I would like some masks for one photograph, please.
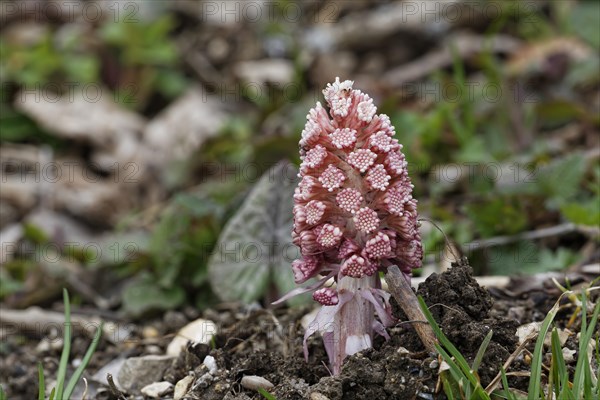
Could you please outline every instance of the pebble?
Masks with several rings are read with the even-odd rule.
[[[566,347],[562,349],[562,352],[565,363],[569,363],[575,360],[574,355],[576,352],[576,350],[572,350]]]
[[[153,398],[159,398],[172,390],[173,386],[170,382],[164,381],[160,382],[156,382],[146,386],[141,389],[141,393],[146,396]]]
[[[217,327],[214,322],[204,319],[198,319],[191,322],[179,330],[173,340],[169,344],[166,351],[167,355],[173,356],[177,357],[190,341],[198,343],[208,344],[217,332]]]
[[[432,369],[437,369],[439,367],[439,363],[438,360],[432,360],[430,364],[429,363],[429,368]]]
[[[62,349],[63,345],[63,338],[51,340],[46,337],[45,337],[40,340],[40,341],[36,347],[36,351],[39,353],[47,352],[53,350],[58,350]]]
[[[152,354],[157,355],[162,354],[162,350],[159,346],[155,345],[147,345],[145,349],[145,354]]]
[[[153,339],[158,337],[159,336],[159,332],[158,331],[155,327],[151,326],[145,326],[142,331],[142,336],[146,339]]]
[[[161,381],[164,373],[172,363],[174,359],[173,357],[161,355],[148,355],[139,357],[133,357],[126,359],[119,369],[117,376],[119,383],[123,390],[129,393],[134,392],[154,382]]]
[[[329,398],[322,394],[318,392],[312,392],[310,396],[310,400],[330,400]]]
[[[174,393],[173,400],[181,400],[187,393],[192,384],[194,379],[193,376],[188,375],[182,379],[177,382],[174,389]]]
[[[241,384],[244,388],[257,391],[261,388],[266,390],[275,387],[271,382],[264,378],[259,376],[244,376],[241,380]]]
[[[434,400],[434,398],[432,394],[420,392],[417,396],[420,399],[430,400]]]
[[[216,362],[216,361],[213,356],[207,355],[209,356],[206,356],[203,362],[203,363],[207,368],[210,374],[214,375],[217,372],[218,368]]]

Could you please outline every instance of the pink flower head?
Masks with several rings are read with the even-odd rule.
[[[377,114],[377,108],[369,96],[353,88],[353,81],[341,81],[337,77],[334,83],[328,84],[323,93],[328,106],[328,110],[319,103],[309,112],[300,143],[302,148],[300,173],[301,181],[295,193],[294,224],[294,241],[300,248],[304,258],[294,263],[294,274],[298,283],[315,275],[332,273],[354,277],[370,276],[378,270],[384,270],[386,265],[396,264],[407,274],[421,265],[422,247],[417,225],[416,201],[412,196],[413,187],[407,173],[407,163],[388,116],[384,114]],[[334,289],[321,289],[314,298],[323,304],[333,303],[325,298],[335,298],[330,294]]]
[[[302,283],[318,275],[323,276],[314,283],[302,288],[297,288],[281,299],[297,294],[313,291],[313,299],[324,306],[306,331],[304,341],[305,357],[308,353],[307,338],[318,330],[326,338],[325,343],[334,374],[339,374],[343,358],[372,346],[374,331],[388,337],[384,327],[393,324],[389,295],[382,290],[378,272],[396,264],[408,278],[413,268],[420,268],[423,250],[417,224],[417,202],[412,196],[413,187],[407,173],[407,163],[389,117],[384,114],[378,114],[372,98],[353,87],[353,81],[341,81],[337,77],[334,83],[328,84],[323,93],[328,106],[328,111],[319,103],[309,112],[300,143],[301,151],[300,182],[294,193],[294,229],[292,233],[293,243],[300,247],[302,258],[293,262],[292,267],[296,283]],[[323,286],[332,276],[336,282],[335,286]]]

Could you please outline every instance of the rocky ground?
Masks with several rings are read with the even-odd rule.
[[[103,339],[86,374],[87,388],[80,384],[80,395],[86,390],[88,399],[135,399],[148,398],[179,399],[261,399],[258,388],[264,388],[278,399],[344,400],[349,399],[443,399],[439,378],[441,360],[437,355],[425,351],[416,334],[398,306],[393,307],[399,322],[389,330],[391,340],[376,339],[374,348],[347,358],[340,376],[330,376],[325,352],[319,337],[309,339],[310,356],[307,363],[302,356],[303,325],[308,321],[310,309],[304,307],[267,309],[257,306],[222,305],[201,314],[190,308],[180,312],[169,312],[161,319],[120,329],[128,335],[120,340],[108,337]],[[514,353],[524,338],[523,331],[543,319],[560,294],[560,290],[547,280],[525,292],[518,290],[520,282],[514,281],[515,293],[505,289],[486,290],[475,281],[469,266],[455,266],[445,273],[432,275],[418,289],[446,335],[469,361],[473,360],[484,337],[492,330],[493,336],[478,373],[485,388],[499,372],[499,368],[513,353],[514,358],[508,371],[527,370],[527,349],[531,350],[532,344],[525,346],[525,352]],[[2,347],[10,354],[5,360],[3,375],[11,399],[30,399],[36,397],[37,361],[41,360],[44,369],[50,377],[55,373],[62,343],[25,334],[11,337]],[[577,327],[567,323],[575,307],[566,300],[556,320],[568,349],[572,349],[569,365],[574,366]],[[89,341],[81,332],[74,340],[72,368],[76,367]],[[516,374],[510,378],[513,387],[526,391],[528,380]],[[590,278],[581,273],[571,284],[579,285]],[[199,342],[188,342],[187,338],[195,338]]]

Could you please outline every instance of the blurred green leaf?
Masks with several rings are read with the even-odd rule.
[[[456,156],[456,160],[467,163],[471,163],[475,162],[480,163],[491,161],[491,156],[489,147],[485,145],[483,138],[480,136],[473,137],[462,146]]]
[[[83,83],[92,82],[97,79],[99,72],[99,63],[96,57],[91,55],[89,56],[81,56],[65,56],[64,65],[65,70],[68,76],[76,82]]]
[[[561,212],[567,219],[576,224],[592,226],[600,226],[600,198],[597,197],[582,203],[571,203],[563,204],[560,208]]]
[[[520,208],[520,203],[519,199],[507,196],[495,196],[486,202],[478,203],[473,203],[466,206],[467,214],[479,233],[485,237],[491,237],[497,235],[509,235],[517,233],[525,229],[527,225],[527,216],[523,209]]]
[[[549,128],[559,126],[574,120],[585,119],[587,115],[585,110],[577,103],[561,100],[557,100],[555,101],[544,102],[536,105],[536,113],[543,126]]]
[[[23,230],[24,237],[37,244],[42,244],[47,243],[51,239],[47,235],[42,229],[35,225],[30,223],[25,223],[23,226],[24,232]]]
[[[290,263],[298,257],[298,249],[291,243],[293,192],[297,183],[296,168],[286,162],[280,162],[262,176],[238,211],[226,225],[219,239],[214,253],[211,257],[208,268],[213,289],[223,301],[241,300],[248,303],[265,296],[271,284],[275,285],[281,295],[295,287]]]
[[[577,262],[580,257],[576,252],[563,247],[562,247],[553,251],[553,250],[546,248],[541,249],[538,254],[540,268],[540,272],[559,270],[563,270]]]
[[[186,297],[183,288],[176,286],[169,288],[160,288],[151,277],[144,277],[139,280],[134,281],[125,288],[123,295],[123,306],[126,312],[134,316],[140,316],[150,311],[163,310],[167,310],[175,308],[184,303]]]
[[[189,84],[189,82],[184,75],[176,71],[172,70],[160,70],[156,77],[156,84],[157,90],[161,92],[164,95],[170,98],[174,98],[183,93]]]
[[[4,268],[0,268],[0,299],[2,299],[6,296],[16,292],[24,288],[24,283],[20,280],[16,279],[7,272]]]
[[[206,260],[211,251],[220,230],[220,222],[225,208],[216,202],[208,195],[200,196],[192,194],[178,194],[163,213],[160,220],[153,233],[150,243],[150,252],[153,258],[158,282],[162,287],[169,287],[173,286],[186,266],[193,270],[206,268]],[[165,249],[165,243],[170,243],[169,247]]]
[[[492,275],[515,275],[532,274],[545,271],[545,267],[539,261],[539,248],[533,241],[520,241],[514,244],[502,246],[494,246],[484,250],[487,257],[489,272]]]
[[[572,154],[541,167],[537,170],[533,178],[536,182],[536,186],[540,192],[548,197],[549,203],[548,205],[552,207],[562,204],[576,195],[580,189],[581,183],[585,173],[586,167],[586,162],[581,154]]]
[[[600,3],[597,1],[581,1],[574,4],[570,18],[571,26],[574,32],[597,49],[600,49],[600,31],[598,28],[600,25]]]
[[[565,79],[569,86],[574,87],[579,87],[583,88],[588,87],[592,87],[600,82],[600,75],[598,72],[600,69],[600,57],[596,54],[590,57],[575,63],[569,70]]]

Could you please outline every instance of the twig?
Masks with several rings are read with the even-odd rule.
[[[445,41],[441,48],[436,49],[416,60],[402,65],[389,71],[383,75],[382,80],[387,86],[394,88],[402,88],[403,85],[411,83],[423,78],[436,70],[450,66],[454,58],[451,46],[455,46],[457,55],[462,59],[487,50],[497,53],[510,53],[515,51],[520,47],[521,42],[507,35],[498,35],[488,38],[483,36],[468,34],[455,34]]]
[[[566,223],[555,226],[526,232],[510,236],[499,236],[473,242],[466,244],[467,250],[475,250],[486,247],[500,246],[524,240],[534,240],[554,236],[558,236],[574,232],[578,232],[590,235],[600,235],[600,229],[593,227],[583,226],[570,223]]]
[[[533,332],[528,336],[527,336],[514,352],[510,355],[506,361],[503,366],[504,371],[508,371],[507,370],[513,361],[525,348],[529,342],[533,339],[537,337],[538,332]],[[485,391],[490,395],[496,387],[501,381],[502,374],[503,373],[499,372],[486,388]]]
[[[0,321],[3,328],[0,332],[0,338],[4,339],[8,335],[16,333],[16,331],[26,331],[38,336],[42,336],[46,334],[48,329],[56,328],[58,329],[64,326],[64,314],[52,311],[44,310],[38,307],[30,307],[24,310],[17,310],[2,308],[0,310]],[[75,315],[71,315],[71,322],[73,329],[85,333],[89,338],[93,337],[96,328],[101,325],[101,320],[97,318],[82,318]]]
[[[110,389],[113,395],[119,400],[126,400],[126,398],[122,392],[117,388],[114,382],[112,374],[108,373],[106,378]]]
[[[385,278],[390,291],[410,320],[415,321],[427,321],[420,307],[417,299],[409,283],[396,265],[388,267]],[[422,342],[428,351],[432,352],[436,352],[435,345],[437,342],[434,332],[429,324],[423,324],[419,323],[413,325]]]

